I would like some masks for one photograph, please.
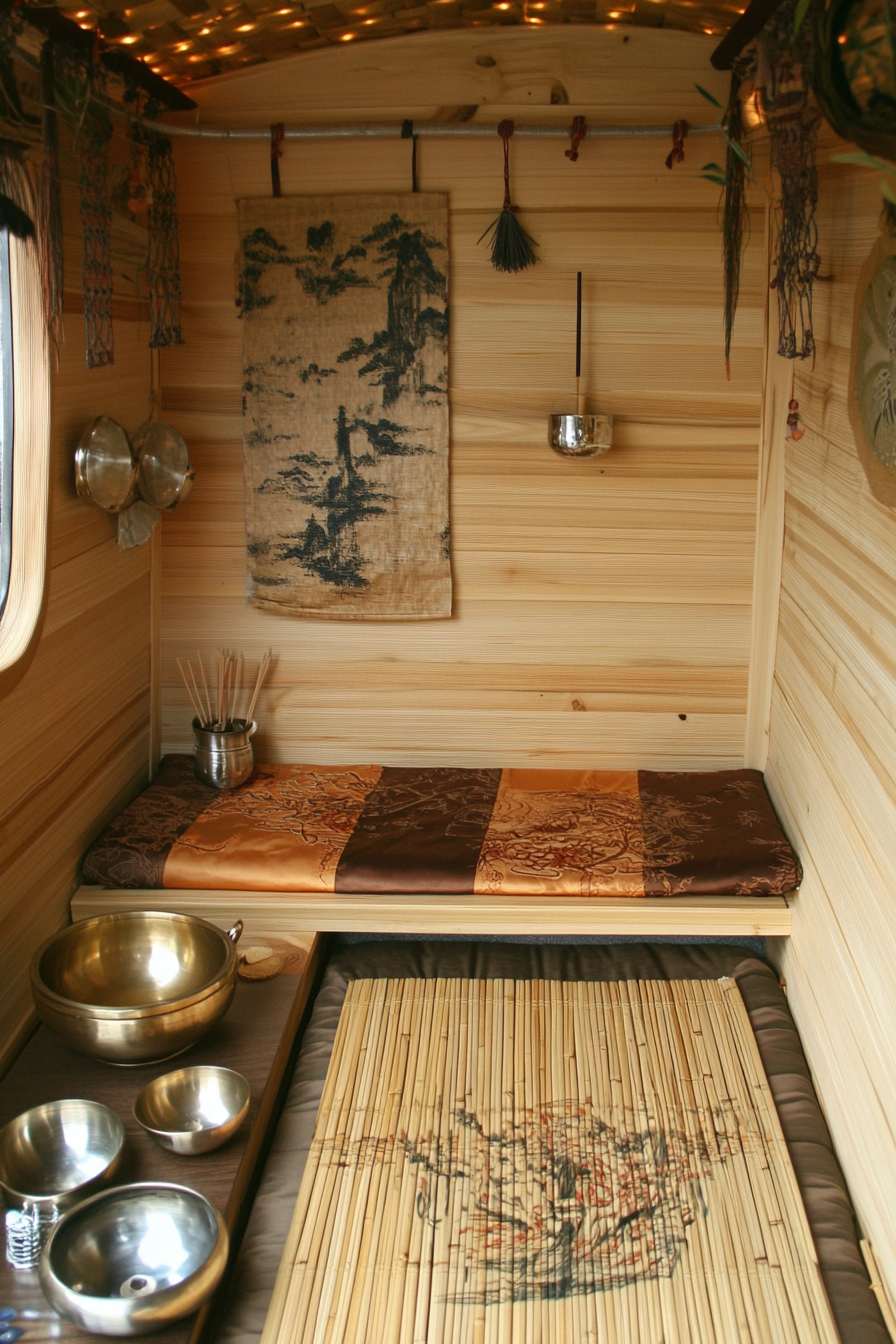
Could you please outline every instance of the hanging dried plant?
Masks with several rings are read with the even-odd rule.
[[[720,103],[701,86],[695,85],[700,94],[723,113],[719,120],[719,128],[726,142],[726,157],[724,171],[715,162],[704,165],[702,177],[725,188],[722,211],[724,299],[724,351],[726,374],[730,380],[730,352],[734,321],[738,303],[743,250],[748,228],[747,185],[755,181],[749,149],[744,143],[745,129],[741,99],[742,87],[754,64],[751,52],[737,59],[733,65],[727,109],[723,111]]]

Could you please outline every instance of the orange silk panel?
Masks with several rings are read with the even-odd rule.
[[[163,887],[167,888],[226,889],[317,892],[334,892],[337,863],[382,769],[378,766],[340,767],[283,765],[266,765],[259,768],[249,783],[214,800],[173,845],[164,864]]]
[[[510,769],[504,771],[478,864],[474,887],[476,894],[496,894],[525,885],[526,894],[585,896],[595,895],[644,896],[644,842],[637,772]]]

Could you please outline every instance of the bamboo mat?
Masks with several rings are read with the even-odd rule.
[[[734,980],[594,982],[381,979],[352,982],[342,1011],[314,1137],[261,1344],[424,1344],[754,1344],[837,1343],[797,1183],[743,1002]]]

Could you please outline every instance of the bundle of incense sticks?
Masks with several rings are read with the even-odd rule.
[[[836,1344],[836,1334],[798,1187],[746,1010],[734,981],[561,982],[463,979],[377,980],[352,982],[341,1015],[315,1132],[261,1344],[425,1344],[605,1344],[719,1344]]]
[[[227,649],[218,648],[207,673],[201,653],[197,650],[199,674],[198,680],[190,660],[186,660],[186,671],[180,659],[176,660],[197,720],[202,728],[218,731],[229,731],[242,729],[252,722],[257,700],[270,666],[271,658],[270,649],[265,653],[258,668],[253,689],[244,713],[242,707],[249,693],[243,685],[243,654],[231,654]],[[210,694],[210,684],[215,694]]]

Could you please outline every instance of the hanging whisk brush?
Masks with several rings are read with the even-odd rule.
[[[484,232],[477,242],[481,242],[491,234],[491,261],[496,270],[512,273],[519,272],[535,264],[538,259],[532,249],[538,245],[524,229],[517,218],[516,213],[517,208],[511,203],[509,183],[509,141],[514,132],[514,122],[507,119],[498,124],[497,131],[503,142],[504,166],[504,200],[501,213]]]

